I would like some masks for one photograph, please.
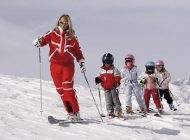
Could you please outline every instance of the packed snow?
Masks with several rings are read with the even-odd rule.
[[[145,117],[138,115],[127,115],[126,120],[121,120],[116,118],[112,119],[104,118],[102,123],[92,97],[89,91],[89,89],[81,85],[75,85],[75,89],[76,89],[80,106],[81,117],[88,121],[88,124],[66,124],[60,127],[57,123],[53,125],[48,123],[47,116],[52,115],[59,119],[65,119],[67,116],[66,112],[52,82],[50,81],[42,81],[43,95],[42,104],[43,102],[43,114],[40,113],[40,80],[28,78],[4,75],[0,75],[0,140],[73,140],[138,140],[180,140],[190,140],[190,86],[187,84],[170,84],[170,89],[175,96],[174,103],[178,110],[174,112],[170,110],[165,100],[162,101],[165,112],[161,117],[155,117],[151,113]],[[99,108],[100,110],[100,103],[97,89],[92,89],[92,91]],[[125,96],[121,91],[120,97],[123,109],[125,108]],[[103,113],[106,114],[104,95],[102,91],[101,93],[103,109]],[[133,108],[134,110],[138,108],[134,97],[133,100]],[[150,107],[154,108],[153,102]]]

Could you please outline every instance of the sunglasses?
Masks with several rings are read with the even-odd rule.
[[[59,24],[63,25],[64,24],[68,24],[68,22],[65,22],[59,21]]]

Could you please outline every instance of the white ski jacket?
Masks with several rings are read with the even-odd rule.
[[[171,79],[170,73],[166,70],[165,71],[165,68],[163,72],[159,72],[156,70],[155,72],[156,76],[158,79],[158,83],[159,89],[164,89],[162,90],[167,89],[169,89],[169,83]]]

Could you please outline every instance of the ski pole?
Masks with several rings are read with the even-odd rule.
[[[130,82],[131,83],[133,87],[131,88],[133,93],[136,99],[139,95],[142,99],[142,96],[137,94],[134,89],[135,86],[134,83]],[[143,96],[143,100],[144,102],[144,98]],[[146,105],[145,106],[146,108]]]
[[[106,117],[103,113],[102,107],[101,96],[100,92],[99,85],[98,86],[99,97],[101,109],[101,117]]]
[[[137,97],[137,95],[132,86],[131,90],[132,89],[133,94]]]
[[[180,107],[180,105],[175,98],[173,94],[169,88],[169,92],[172,96],[178,107],[179,105]]]
[[[135,97],[136,99],[137,97],[137,96],[133,88],[134,87],[131,88],[133,93]],[[132,82],[131,84],[133,85]]]
[[[157,88],[158,95],[157,93],[161,106],[162,107],[160,108],[165,109],[163,108],[162,99],[159,88]]]
[[[172,92],[168,89],[170,94],[171,96],[172,94],[172,96],[175,101],[178,107],[180,104],[179,105],[175,98]],[[162,84],[166,79],[166,78],[162,80],[162,81],[159,85],[158,79],[157,77],[157,83],[160,88]],[[162,99],[161,97],[160,99]]]
[[[96,107],[100,116],[101,121],[103,122],[103,119],[102,118],[99,110],[94,97],[92,91],[90,87],[90,85],[87,78],[85,74],[85,72],[83,72],[84,76],[88,86],[93,99]]]
[[[42,83],[41,70],[41,51],[39,47],[39,57],[40,71],[40,97],[41,107],[41,111],[40,109],[41,114],[41,116],[43,111],[42,104]]]
[[[159,82],[157,77],[156,80],[158,87],[158,92],[160,100],[161,102],[162,100],[162,98],[160,93],[159,86],[160,88],[163,82],[164,82],[166,78],[161,81],[159,85]]]
[[[161,106],[162,110],[163,109],[162,98],[161,96],[159,86],[160,88],[163,82],[164,82],[166,78],[162,80],[160,84],[159,85],[158,78],[156,78],[156,82],[158,86],[157,90],[158,94],[157,93]]]

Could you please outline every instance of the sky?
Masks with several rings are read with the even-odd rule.
[[[27,77],[39,78],[39,68],[38,49],[34,47],[32,43],[34,39],[42,35],[46,32],[54,27],[58,19],[62,14],[66,13],[70,15],[72,19],[74,28],[86,60],[86,75],[92,86],[95,86],[94,82],[94,78],[97,74],[102,63],[101,61],[103,54],[108,53],[108,52],[113,54],[115,59],[114,63],[117,68],[120,69],[124,66],[124,58],[126,54],[130,53],[134,54],[138,68],[143,71],[145,70],[144,64],[148,61],[155,61],[159,59],[164,60],[166,68],[171,73],[172,81],[182,78],[190,78],[190,72],[189,57],[190,47],[189,37],[190,35],[190,0],[116,0],[98,0],[94,1],[90,0],[57,0],[53,1],[39,0],[19,0],[15,1],[7,0],[1,0],[0,11],[0,29],[1,27],[0,42],[1,45],[0,50],[0,73],[4,74]],[[45,80],[51,80],[49,68],[48,55],[49,47],[47,46],[41,49],[42,63],[42,78]],[[75,83],[86,85],[85,80],[80,71],[78,64],[76,63]]]

